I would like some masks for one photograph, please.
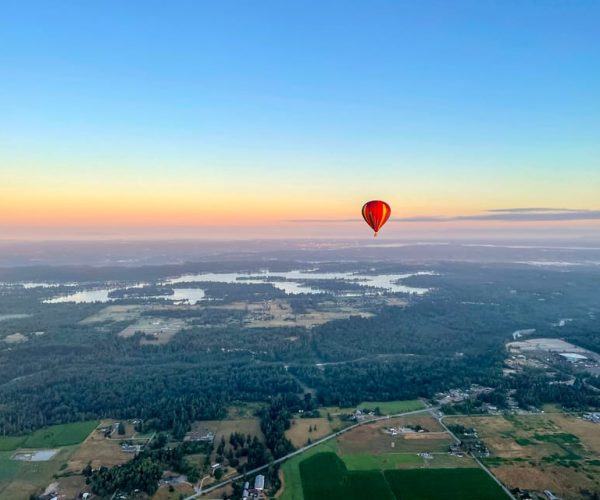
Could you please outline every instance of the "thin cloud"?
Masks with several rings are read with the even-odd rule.
[[[417,216],[392,218],[389,222],[444,222],[467,221],[492,221],[525,222],[600,220],[600,210],[570,209],[560,209],[540,207],[532,207],[530,208],[517,208],[491,209],[479,214],[448,216]],[[356,222],[362,220],[358,218],[352,219],[298,219],[290,220],[287,222],[302,223],[337,223]]]
[[[527,208],[510,208],[492,209],[486,210],[486,212],[497,213],[526,213],[537,212],[541,213],[548,212],[581,212],[586,210],[576,209],[558,208],[536,207],[529,207]]]

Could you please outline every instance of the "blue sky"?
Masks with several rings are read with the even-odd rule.
[[[21,2],[3,5],[0,32],[0,140],[6,201],[35,195],[41,212],[45,203],[66,204],[49,223],[67,223],[78,197],[98,189],[121,202],[127,220],[126,193],[144,192],[150,200],[160,190],[181,191],[189,202],[218,193],[232,206],[231,219],[246,205],[260,206],[263,196],[276,191],[291,203],[282,215],[294,218],[322,210],[346,217],[361,199],[380,196],[393,201],[406,216],[453,215],[506,207],[548,207],[597,209],[600,187],[600,2],[409,2],[151,2]],[[88,209],[90,221],[97,221],[106,201],[98,200]],[[5,200],[4,212],[6,225],[13,213]],[[257,208],[251,219],[263,217],[267,210]],[[19,224],[35,223],[34,211]],[[196,215],[199,221],[208,208],[200,206]],[[52,190],[67,191],[54,200]]]

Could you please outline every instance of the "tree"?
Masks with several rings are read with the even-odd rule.
[[[200,478],[200,474],[197,468],[195,467],[191,467],[187,474],[187,478],[189,482],[193,484],[197,483]]]
[[[117,426],[117,431],[119,435],[125,435],[126,431],[125,426],[123,423],[124,422],[119,422]]]
[[[82,474],[87,478],[89,478],[92,474],[93,472],[90,461],[84,468],[82,471]]]

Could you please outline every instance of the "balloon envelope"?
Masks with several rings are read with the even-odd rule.
[[[375,232],[375,236],[388,219],[391,213],[390,207],[386,202],[378,200],[373,200],[365,203],[362,209],[362,215],[367,223]]]

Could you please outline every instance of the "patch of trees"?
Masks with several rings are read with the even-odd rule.
[[[86,470],[87,481],[91,486],[92,491],[99,496],[107,496],[117,491],[129,493],[137,489],[145,492],[152,496],[158,488],[158,482],[165,470],[171,470],[175,472],[187,475],[188,481],[195,483],[199,477],[199,472],[196,467],[188,462],[186,455],[196,453],[210,453],[210,445],[205,443],[184,443],[172,448],[162,448],[166,442],[164,434],[162,438],[157,440],[146,450],[141,452],[129,462],[109,468],[103,467],[95,471]]]
[[[263,283],[255,284],[239,282],[233,283],[202,282],[204,283],[196,283],[203,288],[207,297],[224,303],[228,303],[242,301],[252,301],[269,300],[277,298],[286,298],[287,296],[283,290],[276,288],[271,283]]]
[[[116,299],[139,299],[143,298],[167,295],[174,295],[174,290],[170,287],[155,285],[148,285],[141,287],[133,287],[114,290],[109,292],[108,297]]]
[[[285,431],[289,429],[291,424],[291,410],[297,408],[301,401],[295,396],[281,395],[272,399],[269,405],[261,410],[259,414],[260,418],[261,428],[265,436],[267,445],[276,459],[284,456],[294,450],[292,443],[285,437]]]

